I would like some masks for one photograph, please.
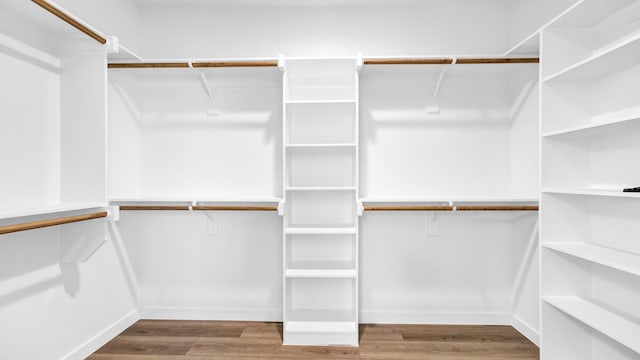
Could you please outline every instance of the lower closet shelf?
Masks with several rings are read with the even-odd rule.
[[[640,354],[640,324],[637,323],[583,298],[575,296],[545,296],[542,300],[563,312],[636,352]]]
[[[315,321],[290,321],[285,324],[284,333],[285,331],[285,345],[307,345],[311,344],[318,345],[338,345],[357,346],[358,342],[358,324],[354,322]]]

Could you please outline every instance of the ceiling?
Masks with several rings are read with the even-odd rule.
[[[226,7],[282,7],[305,6],[353,6],[376,5],[407,4],[412,4],[429,3],[435,1],[460,1],[475,2],[482,1],[499,2],[507,0],[134,0],[141,5],[187,5],[192,4],[217,6]]]

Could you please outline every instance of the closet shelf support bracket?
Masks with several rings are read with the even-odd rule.
[[[121,52],[120,51],[120,46],[118,37],[114,36],[110,36],[107,38],[106,49],[107,53],[112,54]]]
[[[286,71],[286,64],[285,57],[283,54],[279,54],[278,57],[278,61],[277,65],[280,71],[283,73]]]
[[[111,222],[112,221],[116,222],[120,220],[120,206],[108,206],[107,209],[108,214],[108,218]]]
[[[283,200],[283,201],[278,202],[277,211],[279,216],[284,216],[285,212],[285,209],[286,201]]]

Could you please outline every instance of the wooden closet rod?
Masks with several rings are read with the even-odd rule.
[[[236,67],[277,67],[279,62],[275,60],[271,61],[232,61],[192,62],[192,68],[213,68]],[[108,64],[108,68],[116,69],[139,68],[189,68],[189,62],[169,62],[165,63],[161,62],[142,62],[140,63],[112,63]]]
[[[46,220],[37,221],[12,225],[0,226],[0,234],[5,234],[29,230],[65,224],[89,220],[107,217],[108,213],[105,211],[103,212],[99,212],[81,215],[77,215]]]
[[[121,211],[189,211],[189,206],[155,206],[157,205],[149,206],[124,206],[119,206]]]
[[[192,210],[201,211],[258,211],[277,211],[277,206],[194,206]]]
[[[190,209],[196,211],[277,211],[277,206],[235,206],[222,205],[218,206],[194,206]],[[165,210],[182,211],[186,211],[190,210],[189,206],[129,206],[120,206],[120,210],[125,211],[160,211]]]
[[[429,65],[452,64],[454,59],[448,58],[394,58],[388,58],[384,59],[364,59],[364,65],[405,65],[422,64]],[[539,58],[534,58],[459,58],[456,60],[456,64],[520,64],[539,63]]]
[[[365,206],[364,209],[366,211],[453,211],[453,206]]]
[[[35,3],[44,9],[65,22],[87,35],[98,42],[103,45],[107,43],[107,39],[103,37],[97,33],[70,16],[59,9],[50,4],[44,0],[31,0]]]
[[[456,209],[458,211],[538,211],[540,206],[457,206]]]
[[[365,206],[364,211],[454,211],[454,207],[452,206]],[[455,211],[538,211],[540,207],[536,206],[486,206],[456,206]]]

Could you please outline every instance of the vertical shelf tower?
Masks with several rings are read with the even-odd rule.
[[[636,165],[640,152],[640,65],[640,2],[633,0],[585,0],[542,32],[542,50],[543,54],[541,95],[542,105],[542,181],[543,187],[541,221],[541,325],[542,339],[541,358],[545,360],[622,359],[640,359],[640,242],[638,238],[640,227],[640,194],[623,192],[623,188],[640,186],[640,168]]]
[[[362,208],[358,201],[358,76],[362,60],[354,58],[294,59],[281,60],[280,65],[284,73],[283,175],[284,179],[283,201],[280,208],[284,216],[283,254],[284,294],[284,345],[358,345],[358,217]]]

